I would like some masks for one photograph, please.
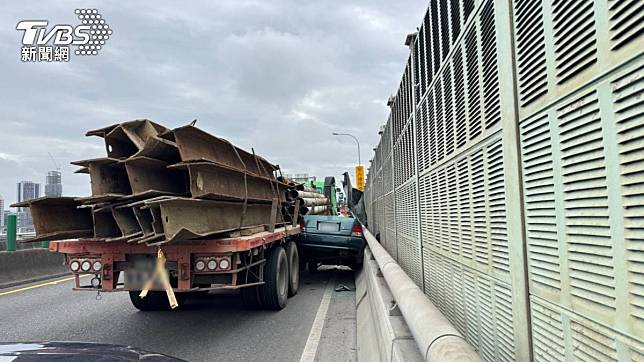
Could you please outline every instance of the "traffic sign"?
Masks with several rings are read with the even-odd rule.
[[[356,188],[362,191],[364,191],[365,180],[364,175],[364,166],[362,165],[358,165],[355,167],[356,179]]]

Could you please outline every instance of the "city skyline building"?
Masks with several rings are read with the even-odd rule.
[[[49,171],[46,176],[45,191],[45,196],[58,197],[62,196],[62,175],[60,171]]]
[[[40,184],[32,181],[21,181],[17,183],[17,202],[22,202],[40,197]],[[29,207],[19,207],[17,210],[17,228],[26,232],[33,230],[33,220]]]
[[[34,199],[40,197],[40,184],[32,181],[21,181],[17,183],[17,202],[22,202],[27,200]],[[18,211],[23,211],[29,208],[18,208]]]

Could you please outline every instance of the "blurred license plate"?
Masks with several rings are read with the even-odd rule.
[[[334,222],[318,222],[318,230],[324,232],[336,232],[340,231],[340,223]]]

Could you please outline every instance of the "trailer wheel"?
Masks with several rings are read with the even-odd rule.
[[[299,256],[296,243],[291,241],[286,244],[286,252],[288,261],[289,271],[289,275],[288,296],[291,297],[297,294],[299,287],[299,273],[300,269],[299,264]]]
[[[276,246],[266,252],[267,256],[265,265],[264,274],[265,283],[260,288],[260,294],[262,298],[263,307],[267,309],[278,310],[283,309],[286,305],[288,297],[288,262],[286,253],[284,248],[280,246]]]
[[[171,310],[171,308],[165,292],[161,291],[152,291],[148,292],[148,295],[144,298],[139,298],[140,291],[129,291],[130,299],[134,307],[142,311],[156,311]],[[181,293],[174,293],[180,307],[185,299]]]

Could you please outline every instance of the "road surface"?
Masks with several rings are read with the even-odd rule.
[[[187,301],[182,311],[140,312],[131,305],[127,293],[103,293],[98,301],[96,293],[71,291],[73,281],[68,280],[47,284],[43,282],[9,289],[0,289],[0,341],[84,341],[109,343],[134,346],[146,350],[164,353],[191,361],[295,361],[315,359],[321,361],[356,361],[355,291],[353,271],[334,269],[322,270],[312,275],[303,271],[301,289],[295,297],[289,299],[287,307],[281,311],[248,311],[243,309],[238,295],[232,294],[202,296]],[[336,287],[342,284],[349,286],[352,291],[335,291]]]

